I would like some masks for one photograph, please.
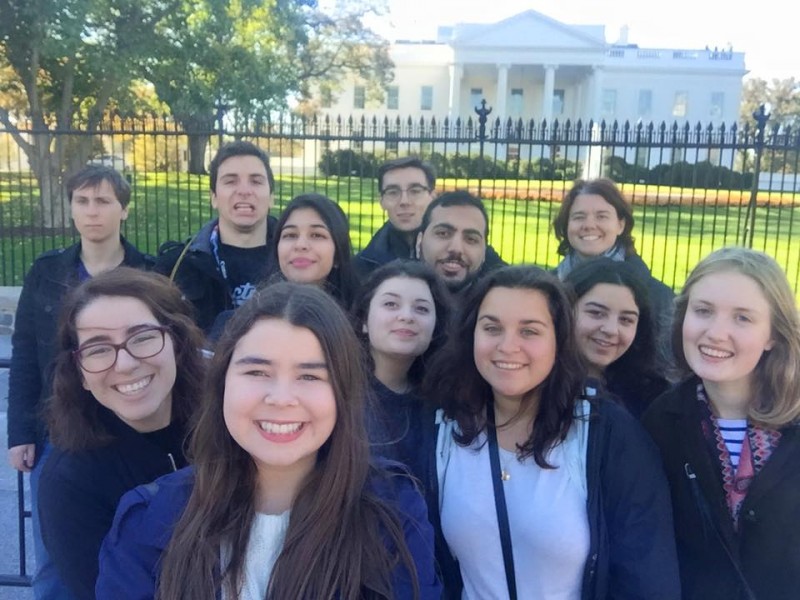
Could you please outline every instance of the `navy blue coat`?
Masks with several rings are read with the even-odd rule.
[[[122,498],[110,532],[103,544],[100,555],[100,574],[95,592],[98,600],[153,600],[160,558],[170,540],[176,523],[182,515],[193,487],[193,470],[189,468],[161,478],[152,484],[138,487]],[[399,467],[391,467],[387,477],[373,476],[368,484],[376,494],[396,509],[409,551],[416,567],[420,590],[420,600],[438,600],[441,595],[441,586],[435,572],[433,550],[433,531],[427,517],[426,506],[419,492],[407,476],[398,474]],[[401,600],[413,598],[412,589],[406,570],[398,565],[394,571],[392,579],[395,598]]]
[[[79,284],[78,267],[80,259],[81,245],[77,243],[67,248],[48,251],[37,258],[26,276],[18,304],[12,341],[12,356],[9,382],[8,435],[8,447],[26,444],[42,444],[45,434],[41,415],[43,400],[51,394],[52,365],[56,351],[55,341],[60,308],[69,291]],[[122,265],[147,270],[154,266],[154,258],[142,253],[126,240],[120,239],[124,249],[124,257]],[[37,449],[37,456],[42,453]]]

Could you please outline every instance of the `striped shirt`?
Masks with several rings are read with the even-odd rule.
[[[747,433],[747,419],[726,419],[718,418],[717,423],[722,437],[725,443],[730,456],[732,466],[735,471],[738,467],[743,444]]]

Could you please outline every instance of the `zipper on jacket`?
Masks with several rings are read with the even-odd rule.
[[[172,453],[167,453],[167,456],[170,462],[173,472],[176,472],[178,469]]]

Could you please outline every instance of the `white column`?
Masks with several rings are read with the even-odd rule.
[[[582,122],[586,122],[586,112],[584,106],[583,81],[577,81],[574,87],[574,96],[572,104],[574,108],[572,111],[572,116],[570,117],[574,124],[579,118]]]
[[[503,122],[508,117],[507,110],[508,84],[508,75],[509,65],[505,64],[497,65],[498,71],[496,93],[496,98],[493,113],[495,116],[501,118]]]
[[[450,82],[449,99],[449,108],[448,113],[450,118],[454,120],[460,116],[460,107],[461,83],[463,75],[463,65],[459,64],[451,64],[449,67]]]
[[[557,67],[553,65],[544,65],[545,73],[543,96],[543,109],[542,116],[547,122],[548,126],[552,125],[553,115],[552,110],[553,106],[554,84],[555,72]]]
[[[590,114],[587,116],[598,122],[601,120],[602,110],[603,78],[603,68],[600,66],[595,66],[593,70],[592,85],[592,93],[591,95],[592,101]]]

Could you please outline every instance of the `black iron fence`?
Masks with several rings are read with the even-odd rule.
[[[469,120],[314,117],[250,121],[222,114],[208,130],[187,132],[170,118],[110,118],[96,130],[38,131],[20,121],[15,131],[0,127],[0,243],[2,247],[1,284],[18,285],[36,254],[74,240],[61,190],[61,175],[89,161],[103,162],[126,173],[135,192],[124,233],[141,248],[154,253],[164,240],[186,238],[211,216],[207,177],[200,173],[220,144],[231,139],[249,139],[269,151],[278,181],[276,211],[295,194],[312,190],[324,192],[342,204],[350,216],[354,247],[361,248],[385,219],[377,204],[376,168],[383,160],[414,153],[433,163],[439,176],[437,190],[467,187],[481,194],[491,215],[491,242],[506,260],[552,266],[559,260],[550,226],[561,199],[576,177],[608,176],[620,183],[635,209],[637,247],[657,277],[678,288],[690,268],[706,253],[723,245],[744,244],[769,252],[784,266],[796,290],[800,279],[800,244],[790,243],[800,223],[800,136],[797,131],[769,126],[763,113],[751,123],[729,125],[559,122],[490,119],[485,103]]]

